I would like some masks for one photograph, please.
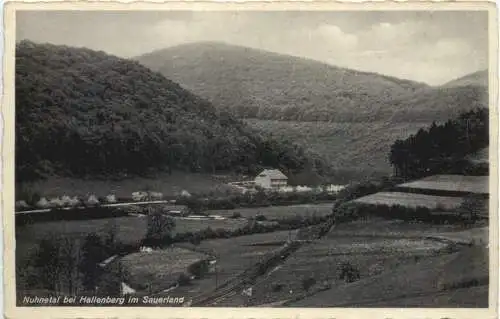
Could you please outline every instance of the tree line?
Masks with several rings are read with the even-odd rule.
[[[488,146],[489,142],[489,111],[485,108],[478,108],[470,111],[461,113],[458,118],[449,120],[444,123],[439,125],[434,122],[428,129],[421,129],[415,134],[404,140],[397,140],[391,147],[389,156],[389,160],[395,169],[396,175],[406,178],[415,178],[438,173],[460,173],[460,171],[466,171],[470,165],[464,159],[467,155],[472,154]]]

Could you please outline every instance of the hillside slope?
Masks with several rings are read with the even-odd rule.
[[[22,41],[16,47],[16,181],[35,179],[45,175],[78,176],[96,175],[100,176],[116,173],[141,174],[151,169],[185,170],[201,172],[230,171],[252,172],[263,166],[279,167],[286,171],[298,171],[307,166],[313,166],[312,162],[301,149],[293,145],[286,145],[256,133],[244,124],[225,113],[218,111],[207,101],[187,91],[158,73],[153,72],[138,63],[91,50]]]
[[[204,42],[183,45],[152,52],[136,58],[141,63],[167,76],[199,95],[208,99],[221,109],[230,110],[240,117],[249,118],[297,121],[362,122],[373,121],[414,121],[429,122],[449,119],[462,111],[474,106],[486,104],[487,98],[484,87],[474,82],[464,80],[459,88],[451,83],[447,87],[433,88],[423,84],[372,73],[362,72],[338,67],[311,60],[242,47],[212,42]]]
[[[375,307],[379,306],[392,307],[453,307],[466,305],[470,307],[488,307],[488,280],[489,274],[488,249],[483,247],[470,247],[449,255],[436,256],[423,259],[414,264],[403,266],[393,271],[384,273],[349,284],[339,286],[316,294],[291,304],[294,307]]]
[[[316,61],[221,43],[204,42],[178,46],[146,54],[136,59],[143,64],[171,78],[192,91],[210,100],[217,106],[224,109],[232,109],[241,117],[268,119],[358,121],[387,116],[388,109],[384,105],[396,97],[403,97],[427,86],[419,83],[376,74],[335,67]]]
[[[482,70],[472,73],[451,81],[443,85],[443,87],[450,87],[469,86],[471,85],[476,86],[480,86],[487,87],[489,78],[488,77],[488,70]]]

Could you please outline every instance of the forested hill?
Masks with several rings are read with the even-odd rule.
[[[263,166],[279,167],[287,171],[298,171],[309,166],[322,167],[318,159],[313,163],[300,148],[269,139],[256,133],[238,120],[225,113],[216,110],[211,103],[183,89],[179,85],[135,62],[91,50],[21,41],[16,48],[16,181],[35,179],[45,175],[99,175],[124,172],[138,174],[157,168],[197,171],[230,171],[253,172]]]
[[[158,71],[195,93],[210,100],[218,107],[232,111],[240,117],[247,118],[308,121],[359,121],[387,119],[400,110],[393,108],[389,103],[395,99],[404,99],[419,90],[429,88],[424,84],[373,73],[363,72],[337,67],[316,61],[237,46],[211,42],[182,45],[153,52],[136,58],[140,62],[153,70]],[[408,108],[412,106],[400,106]]]
[[[443,85],[443,87],[450,87],[471,86],[488,87],[488,70],[482,70],[464,76],[457,79],[451,81]]]

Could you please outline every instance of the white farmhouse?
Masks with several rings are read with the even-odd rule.
[[[282,187],[287,187],[288,177],[280,171],[276,169],[266,169],[259,174],[255,179],[255,185],[259,186],[266,189],[278,189]]]

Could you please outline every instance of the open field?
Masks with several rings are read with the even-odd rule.
[[[213,215],[220,215],[226,217],[232,217],[234,213],[239,213],[241,217],[248,218],[254,217],[258,215],[264,215],[269,220],[277,220],[290,217],[301,216],[305,217],[318,216],[325,216],[331,214],[333,205],[332,203],[322,203],[318,204],[307,204],[301,205],[279,206],[248,208],[242,208],[227,210],[209,210],[204,212]]]
[[[430,240],[394,238],[346,237],[319,240],[303,246],[283,263],[264,276],[253,286],[254,296],[246,301],[237,295],[225,301],[225,305],[239,305],[246,302],[255,305],[263,303],[270,303],[298,297],[309,291],[303,285],[306,280],[312,280],[312,288],[327,285],[343,285],[344,281],[339,277],[341,273],[340,267],[344,263],[348,263],[360,271],[360,278],[366,278],[385,271],[391,271],[403,264],[413,263],[416,258],[421,258],[447,246],[442,243]]]
[[[406,265],[414,265],[418,261],[433,257],[437,252],[446,253],[449,242],[455,242],[467,245],[479,245],[478,249],[482,249],[488,241],[488,228],[483,225],[477,225],[473,228],[459,225],[433,225],[421,223],[412,223],[396,220],[387,220],[377,217],[370,217],[361,220],[335,225],[326,237],[303,246],[282,264],[261,277],[253,287],[254,293],[252,298],[243,297],[238,293],[221,302],[220,306],[229,306],[254,305],[274,303],[278,306],[283,302],[302,297],[308,293],[303,286],[303,282],[308,279],[313,278],[315,283],[310,291],[328,286],[332,287],[348,285],[344,281],[339,279],[339,266],[344,262],[348,262],[360,271],[361,280],[383,273],[389,274]]]
[[[391,168],[387,159],[391,144],[397,139],[404,139],[415,133],[422,127],[427,127],[430,123],[418,123],[403,122],[399,123],[381,122],[360,123],[340,122],[305,122],[248,119],[244,121],[258,130],[294,141],[310,150],[323,156],[336,170],[336,180],[331,182],[344,183],[354,179],[362,179],[371,176],[383,175],[391,172]]]
[[[175,284],[180,274],[187,274],[187,270],[189,266],[208,257],[208,256],[194,251],[177,247],[173,247],[148,253],[144,252],[139,252],[127,255],[120,260],[125,273],[124,279],[132,288],[141,290],[150,289],[154,292],[158,292],[168,288]]]
[[[275,250],[280,248],[289,237],[294,238],[298,231],[281,231],[269,233],[256,234],[225,239],[219,239],[203,241],[194,249],[216,255],[217,260],[216,273],[212,273],[205,277],[199,280],[195,280],[192,285],[179,288],[175,290],[177,293],[182,292],[191,295],[195,295],[208,292],[227,281],[233,278],[258,261],[267,254]],[[182,244],[182,248],[189,246]]]
[[[130,198],[133,192],[152,190],[150,191],[161,192],[165,196],[179,196],[183,189],[191,193],[226,192],[232,188],[219,181],[213,176],[206,174],[202,174],[174,172],[172,175],[165,173],[159,173],[149,177],[135,177],[118,180],[106,179],[101,180],[91,179],[81,179],[66,177],[50,177],[46,179],[30,183],[23,183],[23,185],[16,185],[16,189],[19,193],[23,187],[31,191],[48,198],[66,195],[71,197],[74,196],[88,196],[88,194],[94,194],[97,196],[104,196],[113,194],[120,198]]]
[[[444,234],[457,234],[461,234],[470,238],[477,235],[470,235],[479,232],[487,231],[487,222],[485,221],[478,223],[472,228],[454,224],[444,225],[429,224],[418,222],[410,222],[392,219],[389,220],[378,217],[370,216],[369,217],[337,225],[332,229],[327,236],[328,238],[350,236],[385,236],[407,238],[440,236]]]
[[[421,189],[428,190],[447,191],[451,192],[483,194],[489,194],[488,188],[489,188],[488,176],[474,176],[452,175],[434,175],[415,181],[398,185],[397,187],[413,190],[413,189],[417,190]]]
[[[443,196],[437,196],[418,194],[398,192],[381,192],[362,197],[352,201],[353,203],[373,204],[396,205],[400,205],[413,208],[420,207],[425,207],[432,210],[440,209],[440,208],[449,210],[458,208],[462,202],[462,198]]]
[[[371,276],[350,284],[346,284],[318,293],[299,301],[289,304],[295,307],[311,307],[336,306],[340,307],[359,306],[373,306],[377,305],[416,307],[421,305],[417,302],[424,301],[424,305],[438,307],[448,307],[458,304],[466,304],[475,307],[488,307],[487,289],[474,287],[488,285],[488,251],[485,247],[469,247],[451,254],[427,257],[389,272],[385,271],[379,275]],[[470,293],[464,293],[463,288],[473,287]],[[437,294],[441,294],[440,298],[431,298]],[[461,295],[454,295],[458,289]]]
[[[191,232],[195,232],[207,229],[209,227],[213,230],[219,229],[223,229],[231,231],[244,227],[248,222],[246,219],[227,219],[223,220],[205,219],[196,220],[194,219],[174,218],[175,223],[176,225],[173,232],[174,234],[181,233]]]

